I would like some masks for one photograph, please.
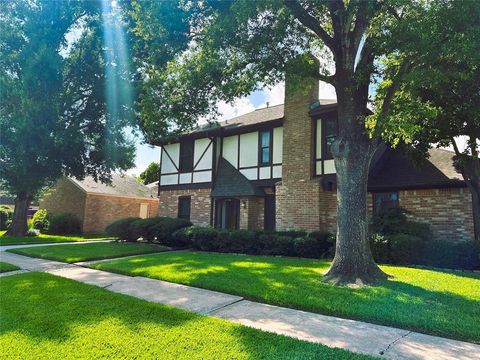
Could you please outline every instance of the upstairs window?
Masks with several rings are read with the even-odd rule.
[[[378,192],[373,194],[373,210],[375,214],[381,214],[387,211],[387,210],[399,208],[399,195],[397,191],[393,192]]]
[[[267,165],[271,164],[272,155],[271,152],[271,133],[268,129],[268,131],[262,131],[260,132],[259,143],[260,147],[259,151],[260,157],[260,165]]]
[[[183,140],[180,144],[180,150],[179,171],[182,172],[191,172],[193,169],[193,162],[194,144],[193,140]]]
[[[338,134],[338,126],[337,119],[335,118],[327,118],[323,120],[324,127],[323,131],[324,135],[324,155],[325,153],[324,159],[332,159],[333,157],[331,150],[331,147]]]
[[[184,219],[186,220],[190,220],[191,206],[191,197],[189,196],[182,196],[178,198],[178,218]]]

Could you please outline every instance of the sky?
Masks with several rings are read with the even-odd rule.
[[[234,104],[229,104],[222,102],[217,105],[221,114],[220,120],[225,120],[251,112],[256,109],[266,107],[267,101],[270,106],[278,105],[284,103],[284,83],[281,83],[272,88],[254,92],[247,97],[238,99]],[[142,137],[137,139],[135,167],[127,171],[128,174],[138,176],[152,162],[159,162],[160,156],[160,148],[152,146],[146,144],[142,144]],[[319,99],[336,99],[334,87],[321,81],[319,92]]]

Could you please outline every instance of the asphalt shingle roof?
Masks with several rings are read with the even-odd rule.
[[[112,174],[112,184],[104,184],[100,182],[96,182],[90,175],[83,180],[79,180],[71,178],[71,180],[88,193],[96,193],[116,195],[151,198],[156,196],[150,188],[138,182],[134,177],[128,175]]]
[[[378,168],[374,169],[369,178],[369,188],[416,188],[431,186],[449,186],[462,185],[463,181],[462,176],[455,170],[452,159],[455,154],[450,151],[442,149],[432,149],[429,151],[430,157],[425,161],[420,164],[416,164],[412,159],[401,150],[388,148],[383,155],[383,159],[379,160]]]

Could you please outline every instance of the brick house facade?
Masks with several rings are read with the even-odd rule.
[[[290,89],[287,78],[285,104],[262,109],[216,124],[201,127],[175,141],[155,144],[161,146],[161,170],[158,191],[160,201],[159,216],[177,216],[184,213],[194,224],[247,229],[271,229],[336,230],[336,181],[334,161],[329,152],[329,142],[334,138],[336,129],[336,103],[331,100],[318,100],[318,81],[310,80],[310,89],[297,91]],[[381,145],[374,156],[370,170],[368,196],[370,213],[388,204],[405,208],[413,218],[431,224],[436,239],[463,240],[473,238],[473,219],[471,198],[463,180],[453,167],[453,153],[445,150],[433,149],[424,164],[417,165],[400,150]]]
[[[79,219],[84,233],[103,233],[106,226],[116,220],[126,217],[153,217],[158,215],[158,200],[150,190],[142,184],[138,184],[134,178],[114,174],[110,185],[97,183],[91,178],[80,181],[65,177],[61,178],[40,200],[40,207],[52,214],[70,213]]]

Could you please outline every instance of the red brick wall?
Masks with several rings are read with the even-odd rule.
[[[436,239],[457,241],[473,239],[473,214],[471,196],[467,188],[447,188],[444,189],[408,190],[399,192],[399,200],[400,206],[412,212],[412,217],[417,220],[429,223],[432,227],[433,232]]]
[[[62,178],[57,181],[56,185],[45,194],[40,201],[39,206],[40,208],[45,209],[50,213],[54,214],[67,213],[75,215],[79,220],[83,221],[84,217],[84,212],[86,197],[86,192],[85,192],[71,181],[66,178]]]
[[[200,225],[210,225],[211,203],[211,196],[210,198],[211,189],[205,189],[171,190],[161,190],[159,200],[158,215],[161,216],[178,217],[178,198],[181,196],[191,196],[191,215],[190,217],[193,224]]]
[[[148,217],[157,216],[158,203],[158,199],[154,198],[134,198],[119,196],[88,193],[87,195],[85,207],[85,218],[83,224],[83,230],[85,233],[98,232],[103,232],[106,226],[119,219],[126,217],[138,217],[140,214],[140,207],[143,202],[149,204]]]

